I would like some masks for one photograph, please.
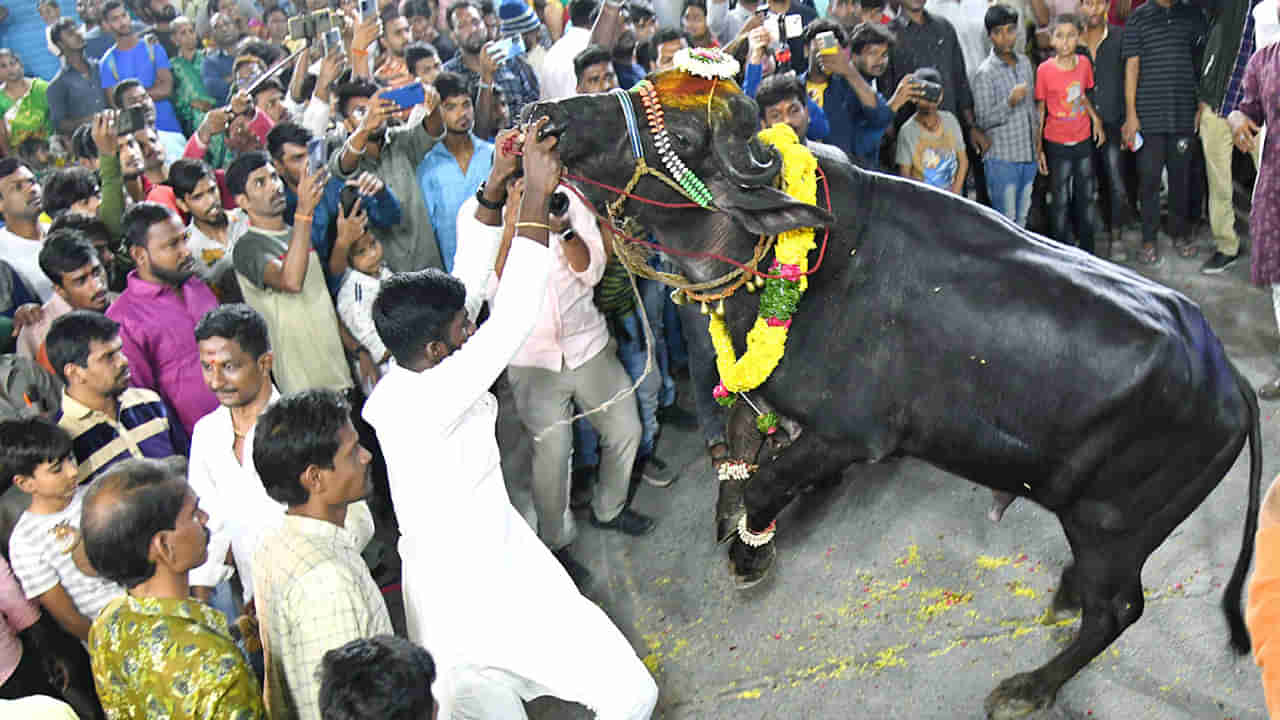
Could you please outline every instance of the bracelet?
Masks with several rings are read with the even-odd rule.
[[[360,49],[352,49],[351,54],[357,57],[363,57],[368,55],[368,50],[364,49]]]
[[[477,90],[482,91],[486,89],[493,90],[496,86],[492,83],[487,83],[482,81],[477,83]]]
[[[305,219],[309,221],[313,221],[313,216],[309,214],[303,214],[295,213],[294,218],[294,224],[296,225],[299,219]]]
[[[362,157],[365,153],[365,148],[358,150],[355,149],[351,138],[348,138],[347,142],[343,144],[345,150],[354,154]]]
[[[547,231],[548,233],[552,232],[552,228],[548,224],[533,222],[519,222],[515,223],[515,228],[529,227],[541,229]]]
[[[502,201],[494,202],[489,201],[484,195],[487,181],[481,183],[481,185],[477,191],[476,196],[477,203],[484,208],[495,211],[501,210],[505,202],[505,196]]]

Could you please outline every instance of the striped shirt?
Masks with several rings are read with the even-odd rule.
[[[78,539],[83,498],[88,493],[88,486],[82,484],[66,508],[53,514],[34,514],[29,511],[24,512],[14,527],[9,546],[12,569],[28,599],[35,599],[60,585],[71,599],[77,611],[92,621],[113,598],[124,594],[124,589],[112,581],[87,575],[75,564],[71,551]]]
[[[1140,61],[1136,108],[1143,133],[1171,133],[1189,135],[1194,132],[1198,101],[1199,70],[1193,50],[1202,41],[1207,29],[1205,17],[1198,7],[1177,3],[1167,9],[1156,2],[1148,2],[1133,12],[1126,21],[1123,51],[1124,59],[1138,57]]]
[[[1236,108],[1243,96],[1243,79],[1248,62],[1255,50],[1256,42],[1254,28],[1255,24],[1253,15],[1250,11],[1246,16],[1240,46],[1235,59],[1222,104],[1217,109],[1217,114],[1225,118]],[[1251,7],[1257,7],[1258,0],[1251,0]]]
[[[170,424],[163,402],[154,391],[130,387],[118,397],[118,418],[112,418],[99,411],[90,409],[63,392],[61,410],[57,418],[58,425],[70,434],[73,440],[73,451],[79,466],[79,480],[82,485],[101,475],[103,471],[115,463],[128,458],[165,458],[176,454],[170,435]]]

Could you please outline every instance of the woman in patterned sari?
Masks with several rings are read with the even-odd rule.
[[[170,60],[175,83],[171,98],[185,134],[189,137],[199,127],[206,113],[217,103],[204,86],[201,71],[206,55],[199,48],[199,39],[196,33],[194,22],[186,16],[179,16],[170,24],[178,51]]]
[[[0,78],[3,82],[3,90],[0,94],[0,153],[11,155],[21,143],[29,137],[46,138],[52,134],[47,96],[48,81],[38,78],[24,76],[25,70],[20,59],[9,48],[0,48]]]

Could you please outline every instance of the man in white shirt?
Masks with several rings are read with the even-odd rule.
[[[627,392],[633,382],[618,358],[616,342],[592,296],[604,273],[607,260],[595,216],[576,196],[560,188],[567,200],[567,210],[552,220],[552,273],[543,310],[533,331],[511,359],[507,374],[523,426],[534,437],[532,491],[540,536],[582,587],[588,582],[589,572],[567,553],[576,533],[570,511],[568,465],[574,445],[570,410],[575,405],[591,413],[586,417],[600,436],[598,475],[591,507],[591,525],[637,536],[651,532],[654,520],[629,508],[627,502],[632,475],[643,432],[635,394]],[[459,238],[485,233],[484,224],[476,218],[474,200],[468,200],[459,214]],[[496,189],[492,174],[485,185],[486,192]]]
[[[261,414],[281,397],[270,380],[273,360],[266,323],[262,316],[246,304],[222,305],[206,314],[195,329],[204,381],[222,405],[196,423],[192,433],[188,480],[209,516],[210,543],[207,562],[189,572],[193,593],[234,619],[242,602],[247,605],[254,597],[253,558],[264,537],[280,528],[287,506],[269,496],[253,463],[254,429]],[[346,527],[363,547],[374,532],[367,502],[354,503]],[[232,597],[228,582],[234,568],[244,590],[238,604]]]
[[[543,72],[539,77],[540,83],[545,77],[545,83],[541,88],[541,99],[546,100],[554,100],[576,95],[577,78],[574,69],[573,59],[590,44],[592,23],[599,3],[595,0],[572,0],[569,6],[571,25],[566,26],[563,35],[549,49],[543,61]]]
[[[45,236],[38,219],[42,211],[42,190],[33,173],[14,157],[0,159],[0,208],[6,224],[0,230],[0,260],[7,262],[42,302],[49,300],[53,292],[52,281],[41,271],[38,260]]]
[[[484,232],[466,236],[480,262],[455,268],[468,282],[431,270],[396,275],[384,284],[373,309],[376,328],[398,363],[380,382],[365,406],[364,417],[374,426],[387,461],[393,499],[402,534],[399,545],[408,635],[434,655],[442,678],[467,667],[492,681],[496,690],[506,689],[506,702],[484,706],[475,717],[517,720],[525,716],[520,700],[547,694],[589,707],[599,718],[642,720],[651,716],[658,689],[628,641],[596,605],[585,598],[510,502],[503,480],[495,431],[497,401],[488,390],[534,328],[546,297],[554,257],[549,249],[548,206],[562,169],[555,151],[556,137],[536,140],[545,118],[527,128],[523,151],[526,188],[518,210],[514,198],[508,211],[514,236],[502,241],[500,191],[490,187],[486,205],[477,211]],[[477,331],[471,313],[478,308],[482,285],[492,280],[494,258],[503,274],[488,322]],[[491,179],[503,186],[514,170],[515,156],[499,149]],[[439,695],[440,717],[453,717],[459,698],[447,682]],[[507,137],[500,135],[496,144],[503,149]]]

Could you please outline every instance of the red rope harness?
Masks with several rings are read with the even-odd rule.
[[[682,250],[677,249],[631,236],[614,227],[612,221],[600,214],[578,188],[567,185],[597,217],[603,220],[611,233],[629,242],[638,244],[649,249],[683,257],[698,259],[713,259],[736,267],[744,272],[766,279],[784,279],[784,275],[763,272],[723,255],[716,253]],[[695,203],[664,203],[637,195],[612,186],[565,172],[563,177],[576,181],[592,184],[646,204],[667,208],[690,208],[701,207]],[[824,259],[830,235],[830,228],[824,228],[823,240],[820,246],[820,253],[814,266],[804,272],[803,275],[812,275],[820,269]],[[825,174],[819,171],[818,176],[822,182],[826,205],[826,209],[830,212],[832,208],[829,187]]]
[[[723,255],[716,253],[680,250],[625,234],[613,225],[612,220],[599,213],[594,206],[579,189],[570,185],[566,185],[598,219],[602,220],[611,233],[629,242],[638,244],[651,250],[694,259],[713,259],[733,266],[744,272],[766,279],[784,279],[783,275],[763,272]],[[646,204],[669,209],[699,208],[698,203],[667,203],[647,198],[586,177],[564,172],[561,177],[596,186],[614,193]],[[817,272],[823,263],[830,235],[830,228],[825,228],[817,263],[802,274],[811,275]],[[828,213],[832,210],[829,187],[825,174],[819,169],[817,173],[822,183]],[[512,152],[517,155],[523,154],[520,150],[512,148]]]

